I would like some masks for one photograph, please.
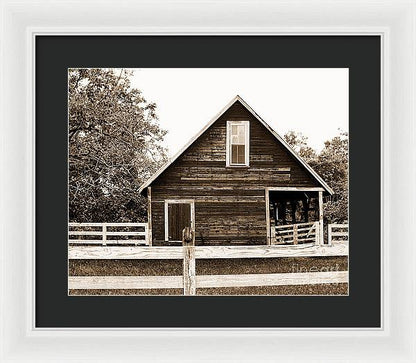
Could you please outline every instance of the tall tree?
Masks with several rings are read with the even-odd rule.
[[[339,135],[325,142],[325,146],[316,159],[311,165],[324,180],[331,186],[335,193],[324,205],[324,215],[326,220],[331,223],[341,223],[348,220],[348,174],[349,152],[348,133],[341,131]]]
[[[166,150],[162,144],[166,131],[161,128],[158,121],[155,104],[147,102],[139,90],[131,87],[130,78],[133,72],[122,69],[69,69],[69,128],[68,132],[69,148],[69,216],[71,221],[84,222],[106,222],[139,221],[144,219],[146,211],[146,200],[138,194],[139,186],[166,161]]]
[[[324,203],[324,214],[326,222],[335,223],[339,223],[348,220],[348,162],[349,158],[348,149],[348,133],[340,131],[339,135],[324,143],[324,147],[320,153],[315,152],[312,148],[308,146],[308,138],[300,133],[290,131],[284,135],[286,141],[327,183],[333,189],[335,194]]]

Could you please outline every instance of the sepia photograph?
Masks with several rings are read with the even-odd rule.
[[[68,294],[72,296],[109,295],[205,295],[209,296],[226,295],[330,295],[345,296],[349,294],[349,68],[69,68],[68,76]]]
[[[311,0],[304,4],[276,1],[259,4],[243,2],[144,2],[135,0],[100,2],[85,0],[80,4],[6,0],[3,8],[1,101],[0,224],[2,278],[0,282],[0,361],[144,361],[228,361],[232,362],[303,361],[415,361],[415,253],[413,231],[416,201],[415,142],[415,7],[401,1],[362,0],[357,4]]]

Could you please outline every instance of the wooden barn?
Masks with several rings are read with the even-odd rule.
[[[323,243],[323,195],[334,193],[321,177],[240,97],[236,96],[176,155],[156,173],[140,188],[140,192],[148,198],[148,219],[151,245],[169,245],[182,241],[182,231],[186,226],[191,227],[194,232],[196,245],[245,245]]]

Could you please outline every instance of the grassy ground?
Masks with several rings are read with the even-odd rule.
[[[309,257],[307,258],[282,258],[260,259],[202,259],[196,261],[196,275],[221,274],[286,273],[329,271],[343,271],[348,270],[348,257]],[[162,276],[177,275],[182,275],[182,260],[69,260],[69,276],[90,276],[109,275],[116,276],[139,275],[149,276],[156,275]],[[317,285],[277,286],[265,287],[215,288],[197,289],[197,295],[344,295],[348,294],[348,284],[319,284]],[[182,295],[182,289],[147,289],[145,290],[71,290],[69,295]]]
[[[307,285],[285,286],[251,287],[221,288],[209,288],[197,289],[197,295],[281,295],[279,296],[288,295],[348,295],[348,284],[341,283],[339,284],[329,284]],[[71,290],[69,295],[104,295],[108,296],[121,295],[183,295],[183,289],[168,289],[134,290],[130,289],[120,290],[82,290]]]

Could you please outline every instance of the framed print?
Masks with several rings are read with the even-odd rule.
[[[368,199],[374,211],[379,211],[379,159],[380,95],[380,37],[225,36],[79,37],[37,36],[36,41],[36,79],[43,79],[36,96],[37,140],[37,198],[44,201],[37,211],[51,222],[37,225],[36,283],[49,288],[36,287],[36,326],[41,327],[297,327],[381,327],[380,274],[379,212],[364,217],[365,210],[355,200]],[[127,57],[128,68],[102,67],[100,50],[118,49],[117,64],[123,66],[123,50],[145,48],[149,55]],[[277,107],[280,111],[269,122],[241,94],[253,97],[270,113]],[[358,249],[349,247],[348,231],[365,236],[366,244]],[[68,258],[68,275],[49,274],[55,263]],[[68,244],[56,244],[56,235],[64,221],[68,226]],[[61,155],[66,155],[61,172],[48,178],[48,165],[61,165]],[[178,49],[176,57],[165,58],[157,50]],[[244,50],[255,48],[266,57],[243,56]],[[95,316],[102,309],[120,311],[108,318]],[[374,186],[366,191],[355,181],[362,178]],[[224,60],[212,60],[208,57],[215,49],[222,53]],[[329,309],[344,311],[340,316],[322,317]],[[313,47],[317,55],[298,59],[309,47]],[[93,304],[92,311],[82,304],[81,295]],[[187,310],[204,310],[204,315],[186,315]],[[61,304],[65,306],[65,317],[52,307]],[[133,314],[139,308],[153,313],[146,316]],[[309,316],[307,308],[314,305],[317,315]],[[197,113],[215,114],[210,121]],[[153,102],[147,101],[146,90],[153,93]],[[223,104],[224,98],[232,92],[239,92]],[[63,116],[69,123],[55,123]],[[372,274],[364,273],[365,266],[371,267]],[[305,130],[317,146],[309,143]],[[296,108],[307,113],[294,115]],[[67,63],[67,54],[72,54],[71,64]],[[59,92],[62,76],[67,78]],[[86,63],[96,65],[92,68],[82,67]],[[298,308],[292,309],[294,298]],[[287,68],[293,61],[296,68]],[[48,197],[53,189],[55,198]]]
[[[311,2],[301,4],[265,3],[261,9],[250,3],[197,4],[173,2],[148,3],[126,2],[122,8],[115,3],[82,2],[82,16],[66,1],[51,6],[41,1],[36,8],[29,2],[3,2],[2,61],[2,140],[1,215],[2,235],[1,352],[3,361],[122,360],[166,361],[222,359],[226,361],[280,360],[321,361],[345,360],[414,361],[414,249],[411,244],[414,212],[414,81],[414,4],[376,2],[355,4]],[[235,20],[226,16],[232,10]]]

